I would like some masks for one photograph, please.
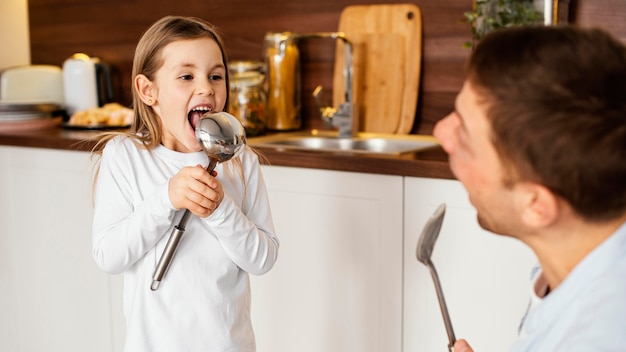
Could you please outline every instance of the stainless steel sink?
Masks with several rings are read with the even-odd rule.
[[[419,135],[403,135],[368,133],[360,133],[356,136],[351,138],[339,138],[336,132],[312,130],[299,132],[285,133],[260,137],[249,138],[248,143],[253,147],[276,148],[274,149],[328,152],[357,153],[386,154],[397,155],[422,150],[438,145],[437,141],[433,136]]]

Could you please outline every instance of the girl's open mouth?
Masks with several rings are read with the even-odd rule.
[[[213,111],[211,110],[213,109],[209,106],[197,106],[192,109],[188,114],[188,120],[193,130],[194,128],[194,131],[197,125],[197,124],[200,119],[205,113]]]

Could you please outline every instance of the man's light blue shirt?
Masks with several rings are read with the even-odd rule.
[[[613,351],[626,351],[626,222],[617,231],[580,262],[561,284],[538,304],[530,309],[521,327],[520,338],[513,346],[512,351],[551,351],[592,351],[596,352]],[[537,283],[541,270],[533,281]]]

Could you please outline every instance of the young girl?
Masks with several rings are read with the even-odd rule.
[[[130,131],[104,134],[94,149],[99,164],[94,191],[95,207],[93,226],[93,255],[98,265],[107,273],[124,273],[124,311],[127,325],[125,351],[255,351],[255,343],[250,317],[250,291],[248,273],[259,275],[271,269],[277,258],[278,245],[259,162],[255,153],[247,149],[237,158],[217,166],[213,175],[207,172],[208,159],[196,139],[194,129],[199,118],[205,111],[221,111],[228,106],[228,73],[222,41],[211,25],[199,19],[169,16],[159,20],[148,29],[137,45],[133,66],[133,87],[134,121]],[[158,290],[151,291],[152,275],[174,226],[179,223],[182,208],[193,212],[174,258]]]

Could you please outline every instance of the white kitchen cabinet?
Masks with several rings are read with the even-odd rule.
[[[252,317],[257,339],[257,352],[355,352],[401,352],[402,289],[402,177],[274,166],[264,166],[263,170],[270,197],[272,212],[280,242],[279,258],[274,268],[264,276],[252,277]]]
[[[21,352],[70,351],[121,351],[123,339],[123,320],[121,304],[121,277],[107,275],[96,266],[91,255],[91,226],[92,216],[89,153],[48,149],[0,146],[0,303],[0,350]]]
[[[443,351],[448,344],[431,277],[426,268],[415,259],[415,246],[426,220],[440,203],[445,202],[448,208],[433,258],[441,279],[457,337],[467,338],[477,351],[506,351],[516,336],[517,328],[528,302],[528,279],[536,259],[531,251],[515,240],[487,233],[479,228],[465,191],[458,181],[381,175],[276,166],[263,166],[277,232],[281,243],[278,261],[270,273],[252,277],[252,317],[257,339],[258,352],[418,352]],[[92,215],[89,153],[39,148],[0,146],[0,313],[0,351],[122,351],[124,336],[124,321],[122,313],[122,277],[106,275],[95,264],[91,256],[91,227]]]
[[[405,177],[404,222],[404,309],[403,352],[445,351],[448,341],[433,282],[426,267],[417,261],[415,254],[418,238],[427,220],[439,204],[446,203],[447,209],[442,228],[432,258],[440,278],[456,337],[467,339],[476,351],[507,351],[517,336],[517,330],[527,306],[530,292],[529,280],[531,270],[536,263],[535,255],[522,243],[511,238],[499,236],[480,229],[476,220],[476,212],[467,199],[467,194],[459,181],[451,180]]]

